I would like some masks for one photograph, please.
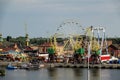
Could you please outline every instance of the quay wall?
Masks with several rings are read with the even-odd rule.
[[[14,66],[21,66],[23,64],[29,63],[27,62],[0,62],[0,67],[5,67],[10,63]]]
[[[48,67],[52,67],[59,68],[88,68],[88,65],[86,64],[73,64],[67,63],[69,64],[59,63],[52,63],[50,64],[50,63],[45,65]],[[89,68],[96,68],[109,69],[120,69],[120,64],[89,64]]]
[[[50,67],[55,68],[88,68],[88,64],[78,64],[64,63],[41,63],[45,65],[45,68],[52,68]],[[89,68],[96,68],[109,69],[120,69],[120,64],[89,64]],[[0,67],[5,67],[10,63],[13,65],[18,67],[22,65],[23,64],[30,63],[28,62],[0,62]]]

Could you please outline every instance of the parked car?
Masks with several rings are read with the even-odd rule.
[[[110,64],[118,64],[119,59],[113,56],[112,56],[110,60],[109,61]]]

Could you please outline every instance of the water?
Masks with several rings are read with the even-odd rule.
[[[36,70],[29,70],[31,71],[25,70],[6,70],[6,75],[2,77],[0,77],[0,80],[87,80],[87,73],[88,73],[87,69],[73,68],[50,68],[52,69],[48,68],[50,69],[46,68],[42,68],[44,69]],[[90,69],[89,72],[90,76],[89,80],[100,80],[101,77],[101,80],[120,80],[120,70],[118,69],[102,69],[100,72],[100,69]]]

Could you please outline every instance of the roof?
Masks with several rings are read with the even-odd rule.
[[[110,47],[116,50],[120,49],[120,44],[112,44],[109,46],[107,47]]]
[[[30,51],[33,50],[31,47],[27,46],[24,48],[24,52],[26,49],[26,51]]]
[[[51,47],[51,44],[49,43],[45,43],[43,44],[42,44],[38,47]]]
[[[7,52],[11,50],[15,51],[20,52],[20,50],[17,45],[18,44],[14,44],[4,47],[5,46],[0,46],[0,49],[2,49],[2,52]]]

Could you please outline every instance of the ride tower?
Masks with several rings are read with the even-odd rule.
[[[87,43],[88,47],[88,56],[92,58],[90,59],[95,59],[91,61],[97,63],[98,61],[97,62],[98,58],[101,63],[103,60],[102,59],[103,54],[104,56],[105,57],[105,56],[110,57],[110,55],[108,53],[108,48],[106,39],[105,34],[105,28],[103,27],[91,27],[87,28],[86,36],[87,36],[89,40],[88,41],[88,45]],[[104,61],[107,60],[110,58],[106,58],[107,59],[103,58],[106,59]],[[104,53],[103,52],[104,49]]]
[[[2,45],[3,40],[2,35],[0,32],[0,45]]]
[[[26,46],[30,46],[29,42],[30,42],[29,36],[27,32],[27,24],[25,22],[25,34],[26,42],[25,40],[26,44],[25,42]]]

